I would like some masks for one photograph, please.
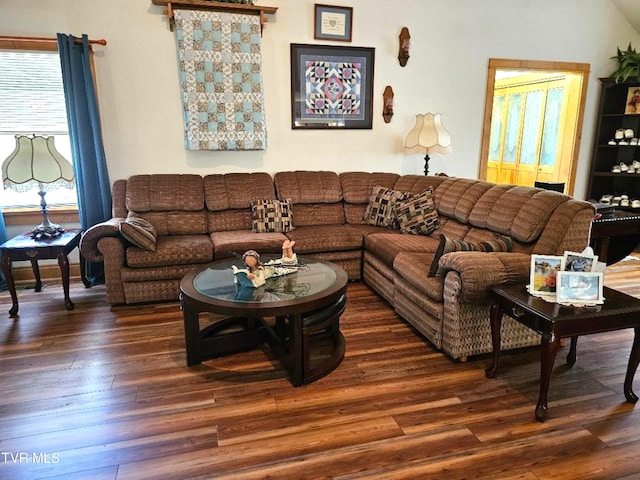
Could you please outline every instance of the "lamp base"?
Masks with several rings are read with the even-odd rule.
[[[40,182],[40,190],[38,193],[41,197],[41,203],[42,223],[36,227],[33,228],[31,238],[38,240],[44,240],[54,238],[64,233],[64,229],[57,224],[49,222],[47,206],[45,198],[46,192],[44,189],[42,182]]]
[[[54,238],[60,236],[65,230],[57,224],[53,224],[49,223],[48,225],[41,224],[38,226],[34,227],[31,234],[31,238],[38,240],[44,240]]]
[[[424,173],[426,177],[428,175],[429,167],[428,163],[429,164],[430,157],[427,153],[424,159],[425,161]]]

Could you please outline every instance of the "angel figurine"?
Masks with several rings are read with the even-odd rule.
[[[242,256],[246,268],[240,269],[234,265],[232,266],[235,277],[235,281],[241,285],[256,288],[265,284],[267,278],[284,275],[297,271],[298,263],[296,254],[292,251],[296,241],[285,240],[282,246],[282,257],[279,259],[273,259],[263,264],[260,261],[260,255],[254,250],[248,250]]]

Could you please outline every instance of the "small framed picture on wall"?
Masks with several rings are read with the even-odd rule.
[[[352,15],[353,11],[352,7],[342,7],[330,5],[315,4],[314,21],[314,38],[322,40],[333,40],[338,41],[351,42],[352,38]]]

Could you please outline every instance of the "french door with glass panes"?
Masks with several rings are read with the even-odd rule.
[[[487,180],[492,182],[533,186],[535,181],[556,182],[559,174],[558,159],[561,152],[564,119],[566,115],[565,84],[564,79],[560,79],[524,85],[517,85],[504,88],[496,88],[494,95],[487,172]]]

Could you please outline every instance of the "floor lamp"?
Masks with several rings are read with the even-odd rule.
[[[425,163],[424,174],[428,176],[428,163],[430,159],[430,154],[435,153],[439,153],[444,155],[452,153],[451,138],[448,132],[442,124],[441,114],[426,113],[428,114],[416,114],[416,124],[408,134],[405,141],[405,152],[409,154],[416,153],[425,153]]]

